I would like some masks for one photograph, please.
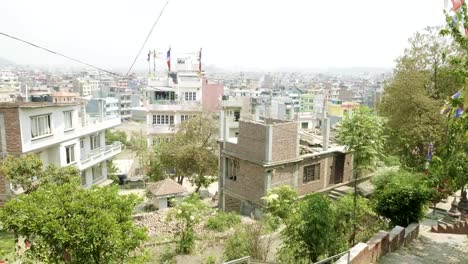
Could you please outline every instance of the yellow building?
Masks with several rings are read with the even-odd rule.
[[[355,102],[343,102],[339,100],[330,100],[327,105],[328,115],[330,116],[342,118],[344,117],[346,113],[350,113],[356,109],[360,106],[360,104]]]

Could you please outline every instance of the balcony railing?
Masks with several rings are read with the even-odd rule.
[[[105,147],[95,149],[89,152],[86,156],[81,158],[81,164],[80,169],[84,169],[108,159],[113,156],[121,152],[121,142],[114,142],[113,144],[104,146]]]

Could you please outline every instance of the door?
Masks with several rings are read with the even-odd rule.
[[[344,168],[345,158],[345,154],[343,154],[339,153],[341,154],[337,154],[334,159],[334,164],[333,183],[334,184],[342,183],[343,182]]]

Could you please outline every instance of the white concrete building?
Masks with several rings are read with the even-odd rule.
[[[202,111],[202,79],[199,75],[198,70],[198,63],[195,56],[187,58],[173,60],[175,68],[177,72],[174,77],[157,78],[150,78],[148,81],[148,86],[145,90],[146,123],[148,128],[148,144],[153,145],[155,139],[159,139],[167,137],[174,133],[173,127],[195,115]]]
[[[19,155],[33,152],[39,156],[45,165],[54,164],[61,167],[68,166],[76,166],[81,172],[81,181],[84,188],[95,184],[106,185],[113,182],[107,178],[107,169],[106,162],[117,154],[121,152],[121,143],[117,142],[106,146],[105,135],[105,130],[119,125],[121,121],[120,116],[108,116],[101,110],[95,117],[87,114],[84,106],[80,103],[42,103],[28,103],[0,104],[0,137],[2,144],[2,157],[9,155]],[[5,127],[6,122],[11,125]]]

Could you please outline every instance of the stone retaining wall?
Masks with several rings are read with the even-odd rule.
[[[431,232],[436,233],[440,233],[459,234],[467,234],[468,236],[468,220],[464,220],[453,224],[449,224],[439,223],[438,225],[434,226],[431,227]]]
[[[380,231],[366,243],[360,242],[350,249],[351,253],[351,264],[361,264],[376,263],[378,259],[387,253],[395,251],[401,247],[407,245],[416,238],[419,236],[419,223],[412,223],[406,228],[399,226],[395,226],[390,232],[384,231]],[[336,262],[338,264],[347,264],[347,255],[345,255]]]

